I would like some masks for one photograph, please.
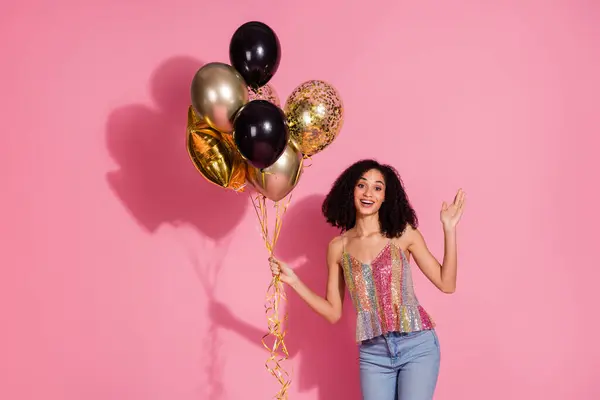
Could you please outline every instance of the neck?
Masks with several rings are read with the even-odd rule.
[[[380,234],[381,230],[378,214],[371,215],[357,215],[356,220],[355,228],[357,236],[369,236],[375,234]]]

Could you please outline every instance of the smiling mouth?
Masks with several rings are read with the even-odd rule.
[[[365,200],[360,200],[360,203],[363,205],[368,207],[373,205],[374,203],[373,201]]]

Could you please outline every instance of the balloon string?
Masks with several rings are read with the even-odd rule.
[[[281,386],[275,398],[279,400],[284,400],[288,398],[288,390],[291,384],[290,374],[283,368],[281,364],[290,357],[285,342],[285,337],[286,333],[283,324],[288,318],[287,311],[284,315],[283,320],[279,318],[281,303],[286,301],[285,291],[279,275],[275,275],[268,287],[266,296],[265,309],[268,325],[268,333],[262,337],[262,343],[265,349],[271,353],[266,361],[265,366],[268,372],[275,377]],[[280,233],[283,217],[291,199],[291,193],[285,203],[275,202],[275,218],[274,231],[272,237],[269,237],[268,221],[268,211],[266,205],[266,197],[261,194],[251,198],[261,229],[261,234],[266,247],[270,256],[272,256]],[[268,340],[270,336],[272,341],[271,347],[267,344]]]
[[[304,164],[303,166],[304,168],[308,168],[312,166],[313,165],[312,161],[312,156],[308,155],[303,155],[303,159],[305,160],[309,160],[310,162],[310,164]]]
[[[231,188],[236,192],[239,193],[242,193],[245,189],[247,185],[245,183],[239,186]]]

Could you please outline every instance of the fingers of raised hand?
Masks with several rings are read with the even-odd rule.
[[[460,208],[464,202],[465,198],[465,193],[463,189],[459,189],[456,194],[453,202],[452,205],[458,207],[456,208]]]
[[[457,196],[457,205],[459,209],[462,209],[464,205],[466,196],[465,191],[464,193],[463,189],[460,189]]]
[[[464,190],[460,189],[457,194],[457,196],[454,202],[451,207],[452,209],[452,213],[453,217],[458,218],[462,215],[464,209],[465,199],[466,196]]]

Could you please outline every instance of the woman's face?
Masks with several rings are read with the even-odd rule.
[[[385,181],[382,173],[376,169],[371,169],[362,175],[356,184],[354,191],[354,199],[356,210],[359,215],[369,215],[376,214],[379,210],[385,198]]]

